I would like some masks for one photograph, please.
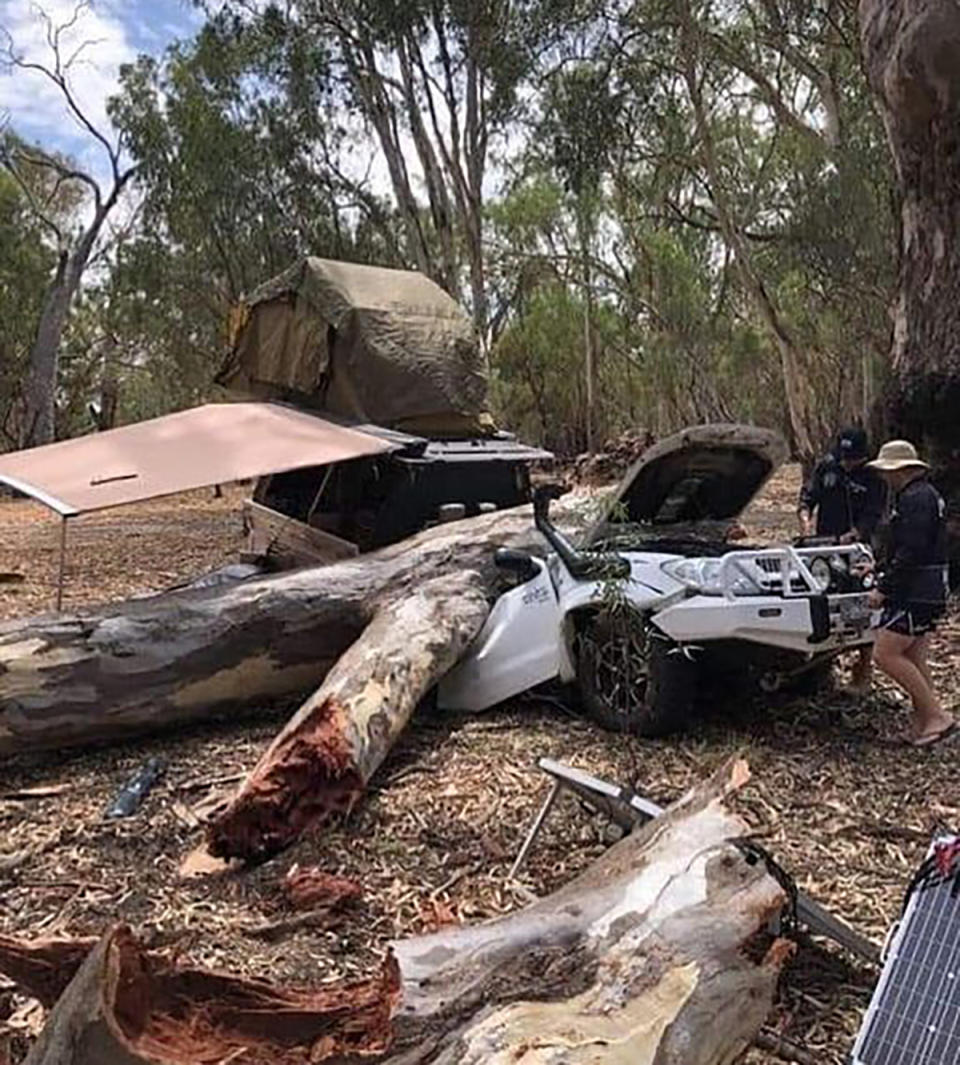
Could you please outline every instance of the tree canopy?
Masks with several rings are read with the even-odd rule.
[[[861,67],[855,6],[838,0],[812,6],[777,0],[640,0],[627,4],[586,0],[378,3],[361,0],[254,5],[220,4],[195,36],[127,66],[108,112],[132,178],[128,227],[84,285],[68,321],[56,406],[60,436],[85,427],[102,404],[104,379],[116,390],[121,421],[188,405],[210,394],[231,304],[302,254],[422,269],[468,306],[488,360],[499,419],[532,439],[569,452],[585,447],[592,419],[597,439],[629,427],[664,432],[691,421],[740,418],[784,429],[798,454],[808,458],[841,422],[866,418],[883,384],[895,274],[896,196],[885,135]],[[55,274],[57,249],[20,187],[0,181],[0,299],[21,310],[0,324],[3,400],[10,406],[38,319],[37,280]]]

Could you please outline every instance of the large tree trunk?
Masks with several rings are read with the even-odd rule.
[[[543,549],[526,507],[441,526],[372,554],[325,567],[308,569],[223,587],[171,593],[68,616],[48,616],[0,624],[0,755],[32,749],[55,748],[120,738],[201,717],[216,711],[307,692],[316,687],[331,667],[372,622],[376,626],[350,660],[359,671],[379,661],[374,642],[383,636],[374,619],[394,609],[412,628],[433,614],[435,604],[417,592],[431,579],[470,571],[469,583],[474,590],[490,591],[497,581],[491,558],[496,545]],[[403,613],[400,603],[418,603],[425,612],[419,620]],[[471,624],[478,622],[478,611],[471,610]]]
[[[350,806],[376,771],[427,691],[453,666],[482,625],[489,611],[481,573],[468,570],[429,580],[409,596],[382,607],[362,635],[339,660],[318,691],[309,698],[274,740],[225,812],[211,824],[208,834],[211,852],[221,858],[264,859],[293,841],[302,831],[331,812]]]
[[[100,232],[119,192],[120,185],[105,204],[97,203],[93,219],[70,252],[62,254],[57,272],[46,293],[35,339],[30,352],[27,376],[24,388],[24,408],[20,447],[36,447],[51,442],[55,435],[55,405],[62,337],[72,303]]]
[[[750,864],[733,842],[747,834],[747,826],[724,806],[726,796],[750,777],[745,762],[733,762],[675,804],[664,816],[617,844],[569,885],[515,914],[477,927],[456,929],[395,944],[402,982],[401,1010],[396,1023],[397,1048],[396,1065],[423,1062],[451,1065],[563,1062],[567,1065],[629,1062],[633,1065],[717,1065],[731,1062],[751,1043],[770,1008],[781,965],[793,946],[768,934],[768,927],[786,902],[785,893],[761,864]]]
[[[960,241],[960,6],[953,0],[860,0],[859,8],[862,48],[869,79],[878,99],[894,161],[901,199],[898,297],[895,304],[892,357],[893,383],[888,412],[894,431],[913,440],[933,464],[938,481],[956,512],[960,502],[960,417]]]
[[[78,970],[78,949],[66,943],[60,965],[50,944],[30,948],[0,939],[0,969],[49,1003],[57,983],[66,988],[28,1062],[33,1065],[181,1065],[237,1059],[258,1062],[344,1061],[354,1054],[392,1065],[544,1065],[548,1062],[590,1065],[728,1065],[752,1042],[770,1007],[782,964],[793,948],[767,931],[787,899],[762,863],[751,863],[735,844],[748,827],[727,809],[724,797],[748,777],[744,763],[731,763],[645,828],[624,839],[562,890],[510,916],[472,928],[462,928],[396,943],[382,974],[364,983],[313,992],[281,989],[220,975],[181,969],[140,951],[126,931],[112,932]]]
[[[22,398],[22,417],[19,429],[19,446],[32,447],[52,442],[55,434],[55,404],[61,337],[79,277],[73,268],[71,257],[63,253],[55,276],[46,292],[36,334],[31,348]]]

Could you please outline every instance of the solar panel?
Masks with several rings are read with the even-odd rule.
[[[893,937],[880,976],[853,1051],[852,1065],[956,1065],[960,1060],[960,900],[957,896],[960,837],[952,836],[936,839],[912,888],[905,911]]]

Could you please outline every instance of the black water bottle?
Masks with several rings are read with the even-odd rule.
[[[130,817],[138,809],[151,789],[162,774],[166,764],[160,759],[152,758],[133,775],[121,790],[106,811],[106,818]]]

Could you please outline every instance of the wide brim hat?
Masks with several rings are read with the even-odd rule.
[[[928,464],[919,458],[916,449],[913,444],[905,440],[893,440],[886,443],[881,447],[876,458],[868,463],[869,466],[884,472],[890,472],[913,467],[918,468],[929,469]]]

